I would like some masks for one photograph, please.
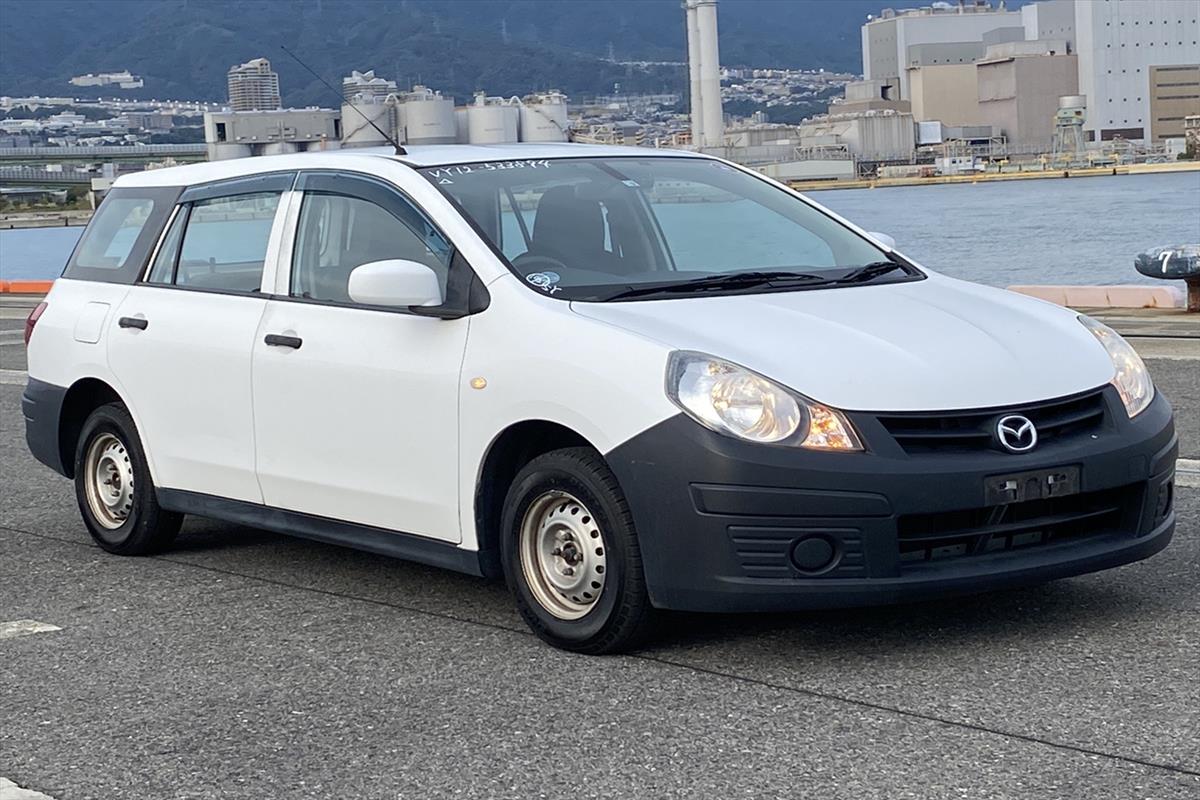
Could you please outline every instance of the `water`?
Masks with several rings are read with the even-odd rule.
[[[1162,283],[1135,272],[1133,263],[1136,253],[1157,246],[1200,242],[1200,172],[994,182],[813,192],[811,198],[864,228],[894,236],[898,250],[930,268],[956,277],[1002,287],[1017,284],[1085,284]]]
[[[70,227],[0,230],[0,280],[44,280],[56,278],[60,275],[70,254],[84,229],[79,227]]]
[[[1160,245],[1200,242],[1200,172],[1179,173],[844,190],[814,191],[812,198],[865,228],[893,235],[899,250],[931,268],[950,275],[997,286],[1020,284],[1108,284],[1156,282],[1135,272],[1132,265],[1136,252]],[[75,227],[0,231],[0,274],[5,280],[57,278],[83,228]]]

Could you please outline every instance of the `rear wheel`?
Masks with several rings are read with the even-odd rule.
[[[140,555],[159,551],[172,543],[181,525],[183,515],[162,510],[158,505],[141,443],[132,419],[123,405],[114,402],[97,408],[84,423],[76,448],[75,461],[75,484],[77,500],[86,526],[95,541],[105,550],[122,555]]]
[[[649,633],[653,615],[645,587],[640,551],[630,512],[614,476],[597,453],[587,447],[556,450],[533,459],[516,475],[504,504],[502,555],[506,577],[524,619],[540,638],[561,649],[594,654],[617,652],[636,646]]]

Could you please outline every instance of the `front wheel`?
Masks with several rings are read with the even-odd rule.
[[[85,421],[77,444],[75,456],[75,484],[77,500],[85,524],[93,538],[102,549],[121,555],[143,555],[164,549],[174,540],[182,521],[182,515],[164,510],[159,507],[141,443],[133,420],[123,405],[115,403],[98,407]]]
[[[597,453],[588,448],[570,448],[549,452],[530,461],[516,476],[505,500],[502,522],[502,558],[507,582],[513,592],[523,618],[540,638],[561,649],[592,654],[619,652],[636,646],[650,630],[653,613],[646,590],[639,548],[631,514],[614,476]]]

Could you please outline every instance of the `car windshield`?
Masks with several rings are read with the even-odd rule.
[[[768,291],[788,291],[920,279],[924,275],[831,217],[764,180],[712,159],[660,156],[502,161],[431,167],[421,172],[459,205],[523,280],[536,290],[560,299],[600,301]]]

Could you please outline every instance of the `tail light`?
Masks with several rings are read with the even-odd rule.
[[[24,341],[27,347],[37,322],[49,305],[45,302],[40,302],[31,312],[25,321],[24,332]]]

